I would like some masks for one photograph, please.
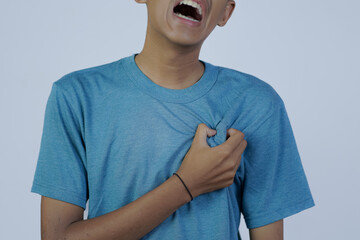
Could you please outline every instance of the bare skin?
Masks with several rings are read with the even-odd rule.
[[[135,60],[140,69],[153,81],[159,85],[167,88],[176,89],[182,89],[190,86],[197,82],[201,77],[204,71],[204,67],[199,61],[199,56],[202,44],[216,26],[224,26],[231,16],[235,6],[235,2],[231,0],[215,0],[209,1],[211,4],[202,25],[196,28],[191,28],[185,27],[172,19],[168,14],[172,14],[172,9],[169,9],[169,0],[158,0],[154,1],[142,0],[135,0],[139,3],[146,3],[148,11],[148,24],[145,43],[142,51],[136,56]]]
[[[146,4],[148,11],[148,25],[144,47],[135,60],[141,71],[157,84],[166,88],[177,89],[187,88],[197,82],[201,77],[204,71],[204,66],[198,60],[201,47],[204,41],[216,26],[224,26],[229,19],[235,7],[235,2],[231,0],[205,0],[210,4],[201,25],[196,28],[190,28],[171,18],[173,0],[135,0],[136,2]],[[132,202],[110,213],[88,220],[83,220],[84,209],[78,206],[49,198],[43,196],[41,202],[41,234],[43,240],[102,239],[106,240],[115,239],[138,239],[144,236],[161,223],[179,208],[191,200],[189,195],[181,182],[176,176],[172,176],[161,185]],[[177,172],[189,188],[194,198],[202,194],[230,186],[233,182],[236,171],[240,163],[242,154],[247,144],[241,131],[231,128],[227,130],[227,140],[221,145],[211,148],[207,145],[206,138],[217,134],[204,124],[199,124],[192,145]],[[250,234],[251,240],[283,240],[282,234],[283,220],[259,228],[251,229]]]
[[[138,239],[144,236],[161,223],[179,208],[191,200],[190,196],[181,182],[176,176],[172,176],[158,187],[127,205],[107,214],[87,220],[83,220],[83,214],[84,210],[80,207],[67,203],[49,198],[42,197],[41,208],[41,220],[42,240],[65,239],[69,240],[82,239],[86,239],[90,240],[95,239],[113,240],[127,239],[125,240]],[[206,138],[215,135],[216,131],[209,128],[201,122],[198,127],[191,146],[183,161],[177,173],[179,174],[188,187],[194,198],[202,194],[229,186],[233,183],[235,174],[240,164],[241,156],[247,145],[247,143],[242,132],[232,128],[228,129],[227,134],[227,140],[222,144],[212,148],[208,146]]]
[[[251,229],[249,230],[250,238],[252,240],[282,240],[284,239],[283,228],[283,219],[280,220],[267,225],[257,228]]]

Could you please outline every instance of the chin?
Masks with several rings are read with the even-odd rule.
[[[177,39],[172,42],[178,45],[186,47],[195,46],[201,46],[202,44],[202,42],[191,40],[193,39]]]
[[[175,44],[182,46],[188,46],[186,47],[195,46],[201,46],[205,40],[205,39],[198,36],[194,36],[194,34],[186,34],[183,32],[181,33],[175,34],[171,36],[168,36],[169,41],[173,42]]]

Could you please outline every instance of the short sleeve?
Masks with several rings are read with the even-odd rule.
[[[282,219],[311,207],[315,206],[301,161],[293,133],[283,101],[280,99],[274,103],[273,109],[256,130],[248,136],[247,141],[248,145],[244,153],[244,174],[242,194],[241,209],[248,229],[260,227]]]
[[[39,155],[32,187],[31,192],[37,193],[41,195],[80,206],[85,209],[88,196],[87,179],[85,155],[85,146],[82,133],[83,125],[83,121],[79,112],[71,105],[76,105],[72,98],[67,96],[65,91],[59,86],[55,82],[52,87],[50,95],[47,102],[45,113],[44,123]]]

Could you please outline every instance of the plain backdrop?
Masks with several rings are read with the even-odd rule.
[[[360,113],[360,74],[359,70],[360,64],[360,2],[356,0],[272,0],[239,1],[232,17],[224,28],[216,28],[204,44],[200,58],[213,64],[228,67],[257,76],[272,86],[284,100],[293,129],[306,174],[316,206],[285,219],[285,239],[299,240],[310,239],[356,239],[360,223],[360,154]],[[40,196],[30,192],[39,151],[46,103],[52,83],[69,72],[114,61],[141,51],[144,41],[147,17],[145,5],[136,4],[133,0],[118,0],[96,1],[92,0],[34,1],[16,0],[8,1],[0,0],[0,7],[0,179],[0,239],[40,239]],[[247,227],[242,217],[240,231],[244,239],[249,239]]]

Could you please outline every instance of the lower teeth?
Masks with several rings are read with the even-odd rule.
[[[200,22],[198,20],[185,16],[179,13],[176,13],[174,14],[182,18],[193,21],[194,22]]]

